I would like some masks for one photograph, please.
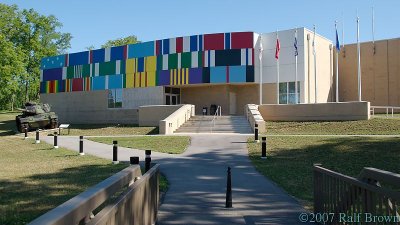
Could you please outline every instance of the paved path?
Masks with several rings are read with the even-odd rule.
[[[170,183],[170,188],[159,211],[159,225],[180,224],[184,225],[199,224],[252,224],[301,224],[298,219],[299,214],[305,211],[295,199],[289,196],[278,187],[256,171],[247,157],[246,141],[249,136],[239,135],[209,135],[192,135],[191,145],[183,155],[170,155],[153,152],[153,160],[161,164],[161,170],[167,177]],[[111,159],[111,146],[85,140],[85,152],[105,158]],[[234,209],[225,209],[226,171],[228,166],[232,166],[233,205]],[[119,148],[119,157],[123,160],[128,160],[132,155],[140,156],[143,161],[144,151],[123,148]],[[78,137],[60,137],[59,145],[74,150],[78,151]],[[52,143],[52,137],[46,137],[45,140]]]

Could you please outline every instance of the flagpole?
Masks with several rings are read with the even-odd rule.
[[[315,24],[313,28],[314,32],[313,45],[314,63],[314,68],[315,84],[315,103],[319,102],[317,100],[318,95],[317,90],[317,66],[316,49],[316,43],[315,39],[316,33],[316,27]]]
[[[262,50],[263,52],[262,45],[262,38],[260,33],[259,40],[259,60],[260,68],[259,85],[259,96],[260,94],[259,101],[259,105],[262,105],[262,76]]]
[[[277,104],[279,104],[279,55],[277,58],[277,83],[276,81],[277,91],[276,89],[277,93]],[[277,41],[277,43],[279,39],[278,38],[278,31],[276,31],[276,35]]]
[[[361,101],[362,97],[361,96],[361,71],[360,54],[360,49],[359,32],[359,23],[358,10],[357,13],[357,55],[358,71],[358,101]]]
[[[339,102],[339,90],[338,85],[339,87],[339,74],[338,69],[339,71],[338,62],[339,64],[338,58],[339,50],[338,52],[338,47],[340,48],[340,45],[338,46],[338,42],[339,40],[337,34],[337,21],[335,21],[336,38],[337,43],[336,44],[336,102]]]
[[[298,104],[298,85],[297,87],[298,79],[298,60],[297,43],[297,29],[296,27],[295,34],[295,42],[296,44],[295,49],[296,47],[295,52],[296,50],[295,55],[295,104]]]
[[[374,17],[375,19],[374,14],[374,7],[372,7],[372,34],[373,50],[373,54],[375,54],[375,49],[376,51],[375,46],[375,40],[374,35],[375,37],[375,32]]]

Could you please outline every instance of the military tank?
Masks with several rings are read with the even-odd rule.
[[[16,122],[17,128],[19,132],[23,132],[26,127],[28,130],[50,128],[57,128],[58,124],[58,116],[53,112],[51,112],[50,105],[46,104],[31,102],[27,102],[24,109],[19,109],[22,111],[22,115],[16,116]]]

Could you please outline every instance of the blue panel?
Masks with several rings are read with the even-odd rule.
[[[55,56],[43,58],[41,61],[41,65],[40,69],[46,69],[59,68],[64,66],[65,64],[65,55],[58,55],[60,56]]]
[[[225,49],[230,49],[230,33],[225,33]]]
[[[193,35],[195,36],[190,36],[190,49],[191,53],[193,51],[198,51],[197,44],[197,35]]]
[[[232,83],[241,83],[246,82],[246,66],[230,66],[229,69],[229,82]]]
[[[40,82],[40,93],[46,93],[47,83],[48,82]]]
[[[163,42],[162,46],[163,48],[163,54],[169,54],[169,39],[164,39]]]
[[[105,62],[105,49],[99,49],[95,50],[92,50],[92,63],[100,63]]]
[[[123,87],[123,75],[110,75],[112,76],[108,76],[108,89],[118,89]]]
[[[111,50],[111,54],[110,61],[123,60],[124,58],[124,47],[126,46],[119,46],[117,47],[112,47]]]
[[[199,43],[199,47],[198,51],[202,51],[203,49],[203,35],[199,35],[198,38]]]
[[[62,68],[54,68],[52,69],[47,69],[43,70],[43,81],[60,80],[62,80]]]
[[[58,80],[58,92],[65,92],[65,80]]]
[[[226,67],[210,67],[210,83],[226,83]]]
[[[149,41],[151,42],[146,42],[135,44],[133,44],[129,45],[128,50],[128,58],[137,58],[142,57],[153,56],[155,51],[154,52],[155,46],[155,42],[153,41]]]
[[[70,66],[80,65],[89,64],[89,52],[87,51],[83,52],[69,54],[69,66]]]
[[[105,90],[105,80],[106,76],[99,76],[97,77],[92,77],[92,86],[91,90]]]
[[[138,63],[137,72],[144,72],[144,58],[138,58]]]

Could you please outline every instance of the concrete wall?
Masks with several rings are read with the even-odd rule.
[[[372,106],[400,106],[400,38],[397,39],[383,40],[375,42],[375,54],[374,54],[372,42],[361,43],[361,54],[362,100],[366,101],[370,101]],[[355,44],[346,45],[339,54],[339,97],[340,101],[353,101],[358,100],[357,55],[357,45]]]
[[[313,38],[313,32],[305,28],[298,28],[298,59],[297,79],[300,83],[300,102],[305,103],[314,103],[315,99],[315,80],[313,50],[312,44]],[[333,63],[331,46],[332,42],[324,37],[317,34],[316,38],[317,68],[317,84],[318,102],[328,102],[333,100],[332,90],[333,80]],[[262,34],[263,54],[262,61],[263,59],[263,83],[274,85],[269,88],[263,91],[269,94],[263,98],[263,104],[276,103],[277,60],[275,59],[276,39],[276,31],[270,33]],[[279,82],[295,82],[295,68],[294,41],[295,29],[278,31],[280,43],[279,72]],[[255,50],[255,83],[259,82],[260,67],[258,58],[259,54],[258,50]],[[256,42],[256,49],[259,47],[259,41]]]
[[[112,124],[116,123],[127,124],[138,124],[138,114],[137,109],[108,109],[107,95],[109,91],[105,90],[101,91],[79,92],[68,92],[53,94],[41,94],[40,98],[42,103],[49,103],[54,111],[58,114],[60,123],[85,124]]]
[[[139,126],[159,126],[159,122],[167,117],[177,110],[183,106],[181,105],[151,105],[147,106],[143,106],[139,107],[139,117],[138,115]]]
[[[162,134],[171,134],[176,130],[182,125],[190,119],[190,117],[195,115],[195,106],[193,105],[187,104],[185,105],[180,105],[180,108],[178,109],[166,118],[162,120],[159,121],[159,133]]]
[[[370,117],[369,113],[370,103],[368,102],[343,102],[341,103],[330,103],[308,104],[286,105],[262,105],[258,108],[262,116],[266,121],[270,120],[271,121],[333,121],[360,120],[366,120]]]

